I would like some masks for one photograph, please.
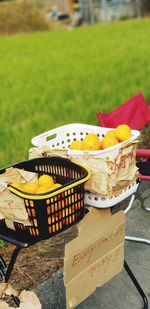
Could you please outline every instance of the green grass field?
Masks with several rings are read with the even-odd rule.
[[[74,122],[78,122],[97,125],[96,111],[100,110],[104,112],[109,111],[122,103],[137,92],[141,91],[150,103],[150,50],[149,46],[150,30],[150,19],[146,19],[110,24],[106,24],[80,28],[69,31],[59,31],[39,33],[24,34],[8,37],[0,37],[0,140],[0,167],[4,167],[15,162],[21,161],[28,158],[28,149],[31,145],[30,141],[32,137],[43,132],[62,125]]]

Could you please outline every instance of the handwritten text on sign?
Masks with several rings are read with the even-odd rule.
[[[110,263],[114,263],[117,262],[119,256],[120,250],[120,248],[116,248],[116,250],[112,252],[111,252],[104,256],[96,263],[89,268],[89,272],[92,277],[96,271],[101,267],[103,267],[103,272],[106,273],[108,268],[109,268]]]
[[[124,228],[125,228],[124,224],[120,224],[117,228],[112,230],[105,236],[96,241],[80,252],[74,255],[72,263],[72,267],[74,267],[76,266],[84,260],[85,263],[89,264],[90,261],[94,255],[96,251],[99,251],[102,246],[112,241],[118,236],[123,237],[124,233]]]

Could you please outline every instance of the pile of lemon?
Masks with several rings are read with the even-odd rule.
[[[62,185],[58,183],[54,183],[54,181],[52,177],[48,175],[44,175],[40,176],[37,182],[38,183],[29,182],[25,183],[25,184],[17,182],[12,183],[11,185],[16,188],[26,193],[31,194],[38,194],[45,193],[51,191],[52,191],[61,187]]]
[[[91,151],[96,150],[100,150],[108,148],[118,144],[128,139],[132,136],[132,132],[130,127],[129,126],[125,124],[118,125],[116,129],[107,131],[106,135],[104,136],[102,140],[95,134],[93,133],[88,134],[83,141],[77,140],[72,142],[70,146],[70,149],[73,150],[86,150]]]

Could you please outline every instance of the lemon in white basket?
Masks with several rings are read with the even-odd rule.
[[[75,140],[77,141],[73,141],[70,146],[70,149],[73,150],[83,150],[83,141]]]
[[[120,143],[119,142],[116,137],[110,136],[105,136],[102,141],[102,149],[105,149],[116,145]]]
[[[105,136],[107,136],[108,138],[108,136],[112,137],[116,137],[115,134],[115,130],[111,130],[107,131],[107,132]]]
[[[117,128],[115,130],[115,134],[117,139],[121,142],[127,139],[129,139],[132,135],[131,129],[128,125],[124,124],[117,126]]]
[[[48,175],[43,175],[39,177],[38,181],[38,185],[41,186],[42,186],[50,188],[54,183],[54,181],[52,177]]]
[[[90,134],[89,134],[85,137],[84,142],[84,150],[90,150],[88,151],[95,150],[100,150],[101,148],[101,141],[96,134],[92,133]]]

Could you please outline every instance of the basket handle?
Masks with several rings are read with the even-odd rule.
[[[63,127],[59,127],[59,128],[54,129],[43,133],[31,139],[32,144],[35,146],[39,147],[43,146],[47,146],[49,142],[50,141],[58,139],[59,135],[59,133],[61,133]]]
[[[35,146],[39,147],[44,146],[49,146],[49,142],[56,140],[59,140],[57,139],[62,138],[62,133],[66,133],[71,131],[72,125],[75,126],[79,127],[79,126],[87,128],[88,127],[86,126],[91,127],[90,125],[86,125],[75,123],[73,124],[68,124],[54,129],[43,133],[31,139],[31,143]]]

